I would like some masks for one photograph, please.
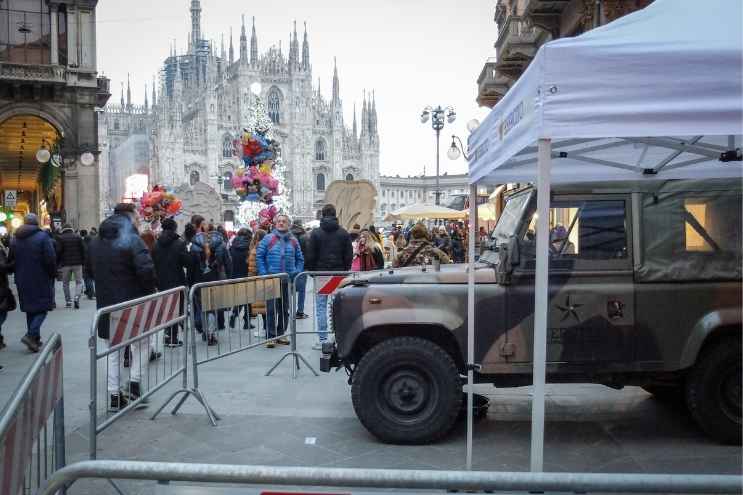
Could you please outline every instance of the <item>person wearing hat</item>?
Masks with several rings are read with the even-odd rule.
[[[27,332],[20,341],[32,352],[38,352],[42,345],[40,330],[48,312],[53,309],[54,297],[54,281],[57,269],[57,259],[53,240],[48,234],[39,228],[37,215],[30,213],[24,217],[24,224],[15,232],[15,236],[10,248],[10,259],[15,261],[15,280],[18,290],[20,309],[26,313]]]
[[[83,286],[83,267],[85,260],[85,245],[81,236],[75,232],[70,224],[65,224],[62,229],[60,234],[57,238],[57,258],[60,269],[66,303],[66,307],[69,308],[73,306],[73,300],[70,290],[70,282],[74,275],[75,281],[74,308],[79,309]]]
[[[403,267],[417,265],[425,265],[429,259],[437,258],[442,263],[450,263],[450,259],[448,255],[433,245],[430,240],[427,228],[424,224],[418,223],[411,228],[410,233],[410,241],[406,247],[398,253],[393,262],[393,267]]]

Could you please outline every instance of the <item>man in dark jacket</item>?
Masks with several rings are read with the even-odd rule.
[[[248,259],[250,246],[252,238],[251,232],[246,228],[241,228],[232,241],[229,251],[232,264],[232,271],[231,278],[236,279],[248,277]],[[243,329],[247,330],[251,328],[249,311],[247,305],[234,306],[229,322],[230,326],[234,328],[235,322],[241,310],[244,311],[243,320]]]
[[[156,275],[153,261],[148,250],[137,229],[139,219],[133,204],[121,203],[114,208],[114,215],[105,220],[100,226],[98,237],[91,242],[88,264],[94,277],[97,290],[96,307],[100,308],[142,297],[155,292]],[[110,398],[110,409],[117,410],[126,406],[127,402],[121,391],[119,376],[119,358],[121,351],[108,355],[108,376],[107,385]],[[136,341],[131,344],[131,356],[129,395],[134,399],[140,396],[140,386],[141,372],[140,355],[148,352],[149,342],[145,339]],[[106,314],[98,323],[98,336],[108,342],[110,338],[109,319]]]
[[[187,285],[185,272],[191,261],[185,243],[177,233],[177,224],[171,217],[162,221],[162,232],[156,240],[152,253],[157,279],[157,289],[162,291]],[[170,347],[177,347],[183,344],[178,338],[178,324],[165,330],[165,346]],[[181,312],[184,302],[181,297],[180,304]]]
[[[300,276],[295,279],[295,286],[297,299],[296,318],[301,319],[305,319],[309,317],[304,311],[306,291],[306,276]],[[308,241],[306,232],[300,220],[295,219],[291,228],[291,232],[298,241],[302,253],[305,258],[307,257]]]
[[[66,308],[73,307],[73,301],[70,292],[70,282],[73,275],[75,279],[75,286],[74,305],[75,309],[80,309],[79,301],[82,293],[83,283],[83,269],[85,253],[85,247],[82,237],[75,232],[69,224],[65,224],[60,234],[57,238],[57,253],[58,265],[60,268],[66,304]]]
[[[54,294],[54,279],[56,275],[56,255],[53,241],[50,236],[38,227],[38,217],[31,213],[24,217],[24,225],[17,230],[11,246],[10,258],[15,261],[15,279],[18,290],[21,311],[26,312],[27,326],[27,334],[20,340],[33,352],[38,352],[42,344],[40,336],[40,330],[48,311],[53,310]]]
[[[350,271],[353,259],[353,246],[348,232],[339,225],[334,205],[328,204],[322,208],[320,227],[311,233],[307,256],[307,270],[316,271]],[[318,294],[315,296],[318,340],[312,348],[321,349],[322,343],[327,340],[327,296]]]

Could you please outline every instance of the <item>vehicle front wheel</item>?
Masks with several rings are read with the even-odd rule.
[[[703,351],[697,363],[692,370],[687,380],[686,393],[687,405],[693,417],[704,431],[718,441],[728,444],[741,444],[741,370],[741,341],[735,337],[719,341]]]
[[[435,441],[450,431],[455,422],[461,406],[462,396],[462,383],[455,362],[447,352],[431,341],[414,337],[397,337],[385,341],[375,346],[364,355],[353,374],[352,395],[354,409],[362,424],[375,436],[385,442],[400,444],[423,444]]]

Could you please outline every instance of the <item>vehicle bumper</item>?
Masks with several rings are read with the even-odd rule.
[[[322,354],[320,360],[320,370],[323,372],[330,372],[332,369],[341,367],[341,363],[335,342],[327,342],[322,344]]]

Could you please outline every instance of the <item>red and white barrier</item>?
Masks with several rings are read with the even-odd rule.
[[[54,410],[58,402],[63,397],[62,378],[62,368],[63,356],[62,349],[60,346],[39,371],[34,378],[24,395],[9,426],[0,440],[0,495],[18,495],[23,490],[25,473],[31,458],[34,444],[42,429]]]
[[[343,275],[341,276],[319,276],[315,278],[315,283],[317,288],[316,292],[320,295],[331,295],[340,285],[347,276]]]
[[[180,292],[176,292],[146,301],[137,305],[110,313],[111,345],[114,346],[143,334],[156,327],[174,319],[178,316]]]

